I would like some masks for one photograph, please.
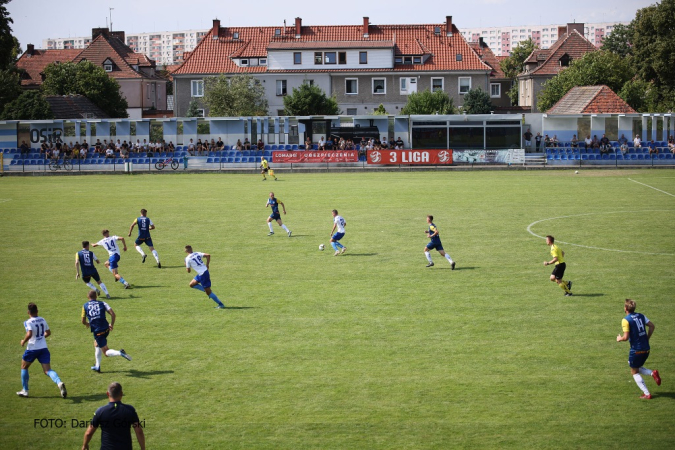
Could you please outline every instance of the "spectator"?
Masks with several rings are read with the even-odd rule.
[[[542,150],[541,147],[543,138],[539,132],[538,132],[535,137],[535,150],[536,152],[540,152]]]
[[[597,149],[599,148],[600,144],[600,142],[596,135],[595,134],[592,140],[592,148]]]
[[[366,137],[362,137],[361,141],[360,142],[360,148],[363,149],[367,146],[367,141]]]
[[[398,139],[396,141],[396,149],[403,149],[404,145],[404,143],[400,137],[398,137]]]
[[[116,151],[120,151],[121,149],[121,143],[119,138],[115,144],[115,149]]]
[[[326,142],[325,146],[326,150],[332,150],[333,148],[333,141],[331,137],[329,136],[326,141]]]
[[[648,144],[650,158],[652,155],[654,155],[658,156],[659,150],[654,140],[653,140]]]
[[[326,142],[323,136],[322,136],[319,141],[318,144],[318,150],[325,150],[326,148]]]
[[[603,134],[601,139],[600,140],[600,153],[603,154],[610,153],[612,148],[609,139],[605,136],[607,135]]]
[[[214,139],[211,139],[209,146],[209,148],[211,151],[215,151],[219,150],[218,146],[215,141]]]
[[[64,156],[64,159],[70,159],[75,158],[76,160],[79,156],[79,152],[75,152],[75,154],[73,154],[73,150],[66,144],[64,143],[60,145],[61,151]]]
[[[220,136],[216,144],[216,149],[219,151],[224,149],[224,142],[223,142],[221,137]]]
[[[544,140],[544,144],[546,148],[548,148],[552,147],[552,145],[550,137],[546,134]]]
[[[264,150],[265,145],[261,137],[258,141],[257,146],[257,150]]]
[[[128,159],[129,155],[129,151],[127,141],[126,143],[126,139],[121,146],[120,155],[123,159]]]
[[[101,148],[102,144],[100,141],[100,139],[97,139],[96,143],[94,145],[94,150],[97,152],[99,152]]]
[[[618,143],[621,147],[623,144],[627,144],[628,141],[624,134],[622,134],[620,138],[618,139]]]
[[[572,138],[571,143],[572,148],[578,148],[578,141],[577,136],[575,133]]]
[[[52,148],[52,155],[52,159],[58,161],[60,154],[60,153],[59,149],[54,148],[53,149],[50,144],[50,148]]]
[[[80,159],[86,159],[87,155],[87,150],[82,147],[81,147],[79,151],[80,157]]]
[[[668,146],[672,154],[675,155],[675,139],[673,136],[669,136],[668,142]]]
[[[30,147],[26,144],[25,140],[21,143],[20,147],[20,151],[22,155],[30,153]],[[43,152],[42,147],[40,153],[42,154]]]
[[[346,150],[354,150],[355,146],[354,147],[354,143],[351,138],[346,141]]]
[[[40,154],[44,154],[45,155],[47,154],[48,146],[43,142],[40,147]],[[25,141],[23,141],[24,143],[25,145]]]
[[[620,149],[623,155],[625,155],[628,153],[629,149],[627,142],[627,140],[625,140],[621,143],[620,148]]]
[[[634,147],[637,148],[641,148],[641,143],[640,136],[638,135],[636,135],[633,142],[634,142]]]
[[[245,150],[250,150],[251,148],[251,144],[248,137],[245,137],[245,139],[243,145]]]
[[[389,144],[386,136],[383,136],[381,140],[381,147],[385,149],[387,149],[389,146]]]
[[[143,152],[147,152],[149,150],[149,146],[145,138],[141,147],[141,151]]]
[[[86,140],[87,139],[85,139],[82,144],[82,148],[83,146],[87,152],[88,151],[90,146],[89,145]]]
[[[307,135],[305,142],[305,149],[307,150],[311,150],[313,145],[310,137],[308,136]]]
[[[557,135],[554,135],[551,141],[554,148],[559,146],[559,141],[557,137]]]
[[[345,150],[346,148],[346,142],[343,137],[340,137],[339,144],[338,143],[338,148],[341,150]]]
[[[587,136],[584,142],[585,144],[585,149],[587,150],[590,148],[592,148],[592,141],[589,134]]]
[[[532,147],[531,146],[531,140],[533,135],[530,130],[529,127],[523,135],[524,139],[524,144],[526,148]]]
[[[193,139],[190,139],[190,141],[188,145],[188,151],[191,156],[195,156],[195,146],[193,142]]]
[[[167,146],[167,150],[171,152],[175,151],[175,146],[171,140]]]
[[[243,147],[243,145],[240,139],[238,139],[236,144],[235,146],[235,150],[240,151],[242,151]]]
[[[114,158],[114,152],[113,148],[109,147],[106,151],[105,158],[107,159]]]

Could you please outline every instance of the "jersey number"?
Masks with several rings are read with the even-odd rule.
[[[638,329],[639,334],[641,335],[644,333],[645,329],[645,328],[644,324],[640,318],[636,317],[634,320],[636,325]]]
[[[112,242],[107,241],[103,243],[105,244],[105,245],[108,250],[111,251],[115,250],[115,246],[114,245]]]
[[[197,256],[194,260],[197,266],[199,266],[203,265],[203,264],[202,260],[200,256]]]
[[[84,262],[85,265],[91,265],[90,255],[87,253],[83,253],[82,255]]]
[[[44,335],[44,324],[37,324],[35,325],[36,329],[36,337],[39,338],[43,337]]]
[[[88,314],[90,318],[96,318],[101,315],[100,314],[100,307],[98,303],[96,303],[88,305]]]

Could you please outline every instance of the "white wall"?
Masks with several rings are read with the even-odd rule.
[[[387,68],[393,68],[393,49],[347,49],[335,50],[331,49],[325,50],[316,49],[306,50],[268,50],[268,66],[269,70],[327,70],[360,69]],[[347,64],[328,64],[314,65],[314,52],[323,51],[336,52],[336,58],[338,52],[347,52]],[[367,51],[368,64],[359,64],[359,53],[362,51]],[[294,64],[293,54],[299,51],[302,55],[302,64]]]

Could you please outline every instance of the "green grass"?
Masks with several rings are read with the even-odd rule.
[[[72,428],[71,419],[89,420],[96,408],[104,404],[107,384],[117,380],[145,423],[148,448],[203,449],[622,448],[639,440],[641,448],[675,448],[675,307],[673,291],[675,197],[630,181],[628,177],[675,195],[675,170],[600,171],[585,170],[576,176],[573,171],[337,174],[280,174],[280,182],[261,182],[257,176],[206,174],[0,178],[0,383],[0,449],[68,449],[80,446],[84,429]],[[142,206],[157,226],[152,236],[165,268],[157,270],[151,255],[143,266],[128,237],[129,251],[121,257],[120,272],[135,288],[124,291],[101,265],[99,271],[111,292],[118,321],[109,341],[111,348],[124,348],[134,359],[104,358],[101,375],[88,370],[95,360],[91,335],[78,321],[88,288],[75,278],[74,257],[82,240],[98,241],[102,227],[123,237]],[[626,297],[636,299],[639,310],[656,323],[648,367],[659,369],[664,380],[660,388],[647,379],[655,399],[643,402],[627,366],[628,343],[616,343]],[[33,364],[29,399],[19,398],[22,326],[27,302],[35,300],[54,333],[48,340],[53,367],[68,386],[69,399],[59,399],[57,387]],[[212,254],[211,273],[214,291],[231,308],[220,312],[203,293],[187,288],[191,277],[183,268],[185,244]],[[528,225],[541,219],[566,216],[532,225],[535,235],[554,234],[565,251],[575,296],[569,299],[548,279],[551,269],[541,264],[550,257],[544,241],[527,232]],[[455,271],[434,251],[435,268],[425,269],[425,215],[433,213],[445,247],[458,263]],[[291,240],[279,229],[274,237],[267,237],[265,201],[271,188],[286,205],[285,223],[294,231]],[[334,258],[328,244],[334,207],[347,219],[346,255]],[[34,428],[36,417],[67,420],[65,428]],[[98,448],[101,432],[97,432],[91,448]],[[108,256],[100,249],[94,249],[102,261]],[[613,252],[588,247],[625,250]]]

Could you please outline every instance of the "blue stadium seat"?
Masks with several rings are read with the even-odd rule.
[[[264,148],[265,150],[269,150],[272,148],[268,145],[265,145]]]
[[[235,163],[240,163],[242,159],[241,157],[235,157],[234,160]]]
[[[673,159],[673,154],[669,152],[667,153],[665,153],[665,159]]]
[[[213,162],[213,157],[208,157],[206,163],[207,161],[207,165],[209,163],[213,163],[214,161]]]
[[[225,145],[223,149],[224,150],[230,150],[231,147],[229,145]]]
[[[271,145],[270,150],[277,150],[280,148],[276,145]],[[267,147],[269,146],[265,146],[265,150],[269,149]]]
[[[294,144],[291,149],[294,150],[298,150],[299,148],[300,147],[296,144]]]
[[[581,154],[581,159],[584,161],[588,160],[588,156],[590,155],[583,153],[585,154]]]

